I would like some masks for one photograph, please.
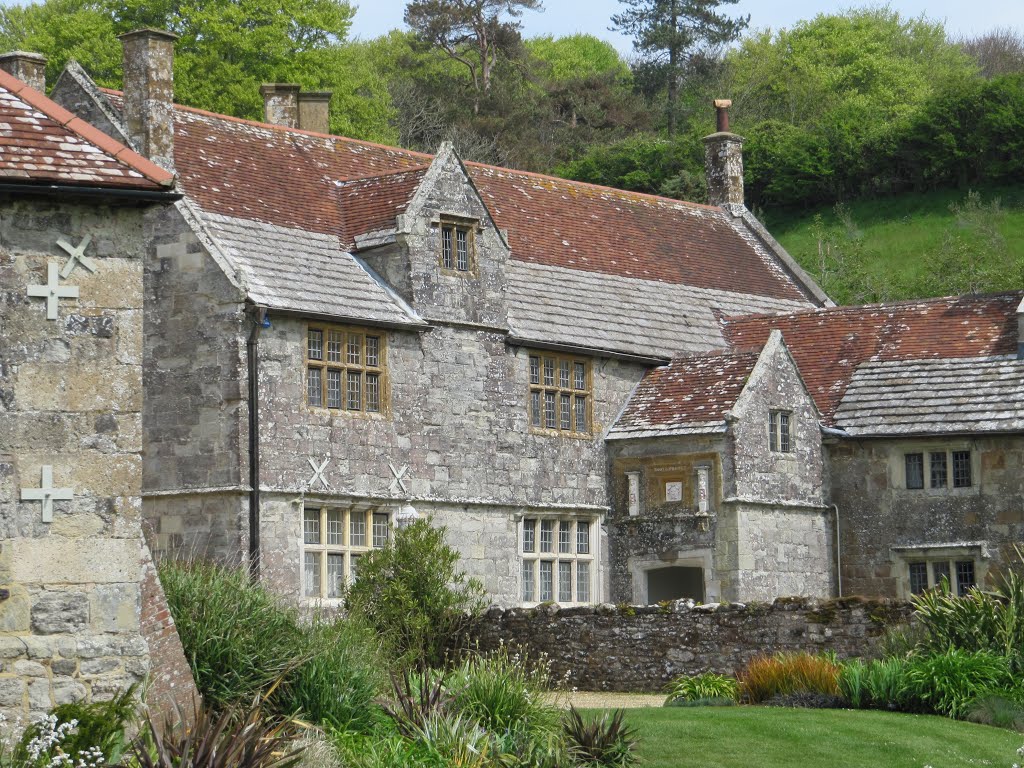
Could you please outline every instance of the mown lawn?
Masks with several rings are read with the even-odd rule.
[[[627,722],[639,729],[641,765],[645,768],[817,768],[837,766],[857,768],[951,768],[959,766],[994,766],[1005,768],[1021,760],[1015,751],[1024,743],[1024,734],[940,717],[851,710],[817,710],[765,707],[705,707],[697,708],[655,708],[627,710]]]

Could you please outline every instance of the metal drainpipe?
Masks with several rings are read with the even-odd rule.
[[[841,598],[843,595],[842,587],[841,564],[840,535],[840,518],[839,509],[837,504],[832,504],[835,514],[836,531],[835,535],[837,574],[837,587],[838,593],[837,597]]]
[[[253,323],[247,342],[248,394],[249,468],[250,493],[249,498],[249,569],[251,578],[255,581],[259,581],[261,566],[260,530],[260,449],[259,440],[258,339],[266,318],[267,308],[258,306],[252,310],[251,318]]]

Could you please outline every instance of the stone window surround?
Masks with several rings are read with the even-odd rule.
[[[353,578],[352,559],[384,546],[391,539],[393,523],[391,513],[385,509],[363,505],[337,504],[310,501],[301,507],[299,569],[300,594],[304,600],[336,604],[340,602],[341,594],[329,595],[328,555],[341,555],[343,559],[342,581],[349,584]],[[306,573],[307,563],[307,554],[319,555],[319,595],[308,594]],[[341,527],[341,542],[331,543],[329,539],[328,518],[329,513],[340,513]],[[361,516],[364,527],[365,545],[352,545],[352,519]],[[316,513],[319,527],[318,543],[307,541],[307,513]],[[386,519],[387,528],[381,542],[379,526],[381,515]]]
[[[783,457],[792,457],[795,451],[794,413],[792,409],[774,407],[769,409],[767,424],[769,449],[774,454],[779,454]]]
[[[556,603],[561,606],[589,605],[601,602],[600,586],[602,582],[600,571],[601,553],[600,543],[601,535],[600,517],[592,514],[560,514],[538,513],[522,515],[517,521],[517,550],[519,554],[518,591],[520,605],[530,607],[546,602]],[[573,600],[567,601],[559,600],[558,562],[572,562]],[[552,600],[540,600],[540,561],[552,562]],[[576,582],[577,566],[581,562],[589,563],[589,601],[577,602],[578,586]],[[552,521],[552,551],[541,552],[541,521]],[[577,552],[578,523],[588,523],[589,553],[581,554]],[[571,523],[570,552],[559,552],[559,532],[562,521]],[[534,600],[523,600],[524,588],[524,573],[528,563],[532,567]],[[534,526],[533,552],[526,552],[524,546],[525,532],[531,521]]]
[[[477,236],[482,230],[479,219],[449,214],[442,214],[434,224],[437,228],[438,243],[437,250],[438,265],[442,274],[464,278],[478,276]],[[465,232],[466,236],[467,258],[467,269],[459,269],[457,259],[457,231]],[[451,231],[451,238],[450,265],[446,264],[445,241],[445,231]]]
[[[592,359],[586,356],[545,350],[529,349],[526,356],[528,389],[527,416],[530,432],[536,434],[587,439],[593,437],[593,368]],[[554,427],[547,426],[545,407],[547,393],[554,394]],[[586,423],[586,431],[577,431],[577,398],[584,398],[584,416]],[[561,401],[563,396],[569,396],[569,429],[562,429]],[[545,360],[553,361],[553,384],[547,384],[545,378]],[[576,366],[580,363],[584,368],[584,385],[582,389],[576,387]],[[562,387],[561,374],[563,362],[568,364],[568,387]],[[535,383],[533,373],[533,362],[538,360],[537,379]]]
[[[634,599],[637,603],[643,605],[649,604],[647,585],[647,575],[649,571],[670,567],[694,567],[701,568],[703,572],[705,600],[706,604],[720,601],[720,583],[714,579],[714,550],[709,548],[678,551],[672,556],[629,557],[628,566],[632,578]]]
[[[898,447],[890,464],[893,474],[893,487],[906,493],[933,495],[966,494],[980,493],[981,485],[981,468],[980,453],[969,443],[960,441],[952,442],[923,442],[905,443]],[[955,452],[970,452],[970,485],[954,487],[953,456]],[[946,453],[946,486],[931,487],[930,453]],[[923,487],[909,487],[907,480],[907,455],[920,454],[922,458]]]
[[[988,555],[986,542],[952,542],[950,543],[930,544],[891,548],[891,554],[894,565],[893,571],[897,576],[897,591],[900,598],[907,599],[911,596],[910,581],[910,564],[924,562],[928,564],[927,573],[929,588],[936,586],[934,580],[933,563],[939,562],[948,563],[952,591],[956,594],[958,589],[955,564],[959,561],[971,561],[974,565],[974,583],[980,585],[985,582],[988,571]]]
[[[382,329],[324,323],[310,321],[306,323],[303,338],[303,404],[307,409],[334,414],[343,413],[371,418],[388,417],[390,400],[387,367],[387,333]],[[347,375],[348,370],[360,372],[360,392],[361,406],[358,410],[348,408]],[[327,369],[341,371],[340,407],[328,407]],[[308,378],[311,367],[320,369],[321,406],[310,404]],[[361,335],[361,364],[349,364],[347,360],[348,351],[347,341],[349,333]],[[377,375],[379,407],[376,411],[367,410],[367,374]],[[327,351],[329,336],[332,332],[342,334],[341,361],[329,361]],[[366,365],[366,340],[368,336],[378,338],[378,365]],[[310,359],[310,331],[320,331],[322,348],[321,359]]]

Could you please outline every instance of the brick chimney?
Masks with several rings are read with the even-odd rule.
[[[717,112],[717,132],[704,138],[705,148],[705,165],[707,185],[708,201],[710,205],[724,205],[729,204],[744,205],[744,188],[742,146],[745,139],[729,131],[728,109],[731,105],[731,100],[715,100],[714,105]]]
[[[168,170],[174,170],[173,143],[173,64],[174,42],[178,37],[170,32],[153,29],[138,29],[120,36],[123,46],[124,92],[124,115],[128,135],[137,150],[156,164]]]
[[[260,91],[264,99],[264,106],[265,122],[271,124],[289,128],[298,128],[300,116],[299,85],[278,83],[276,84],[262,84]]]
[[[326,134],[330,133],[329,106],[332,95],[332,91],[303,91],[298,94],[298,127],[303,130]]]
[[[31,52],[15,51],[0,55],[0,69],[10,74],[41,93],[46,94],[45,71],[47,60],[42,54]]]

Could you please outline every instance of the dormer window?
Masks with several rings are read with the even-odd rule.
[[[791,427],[792,412],[783,410],[769,410],[769,447],[772,452],[779,452],[788,453],[793,451],[793,441]]]
[[[468,220],[462,221],[443,219],[440,225],[441,242],[440,265],[443,270],[458,274],[467,274],[475,271],[475,236],[476,223]]]

